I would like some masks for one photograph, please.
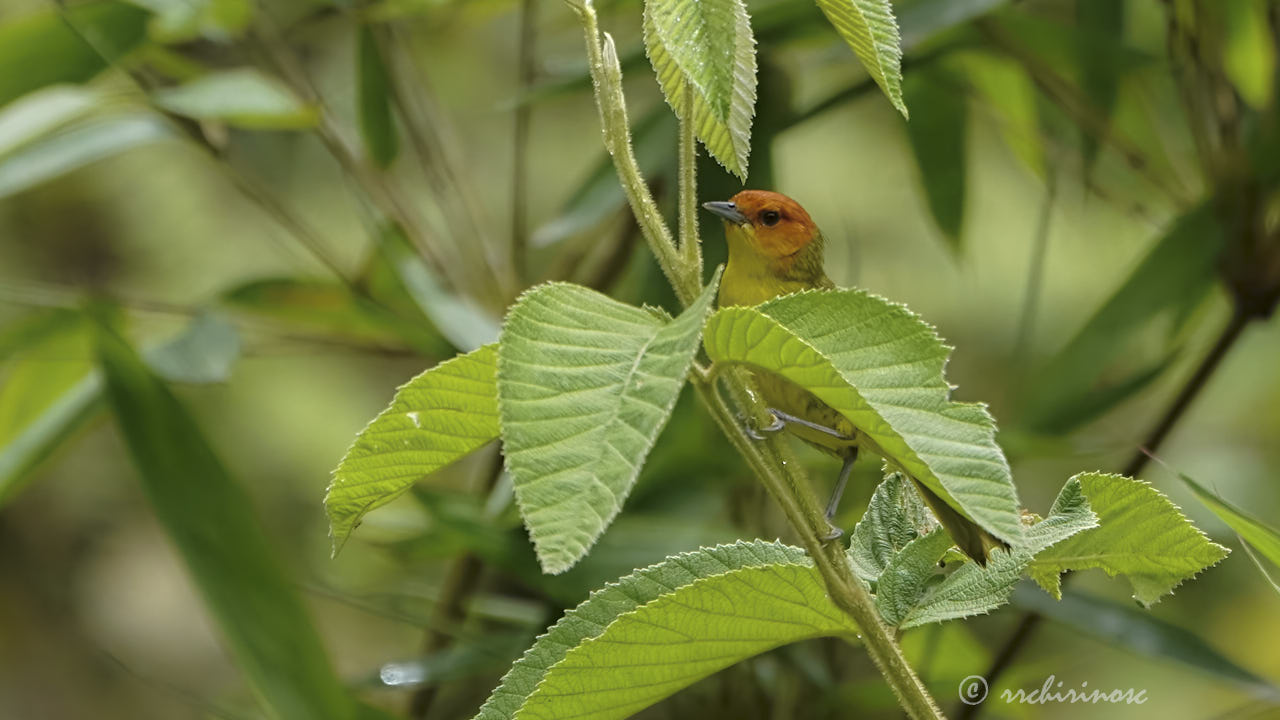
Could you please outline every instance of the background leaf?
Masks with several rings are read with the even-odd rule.
[[[1126,350],[1129,338],[1159,315],[1175,311],[1200,298],[1211,285],[1223,243],[1221,227],[1207,205],[1203,205],[1182,216],[1155,245],[1124,282],[1071,340],[1039,370],[1024,394],[1023,420],[1036,431],[1053,434],[1066,432],[1095,417],[1137,389],[1130,380],[1100,386],[1100,378],[1109,365]],[[1145,367],[1138,372],[1140,377],[1155,378]],[[1167,354],[1156,367],[1163,368]],[[1117,387],[1127,392],[1115,393]]]
[[[0,68],[6,68],[0,75],[0,107],[33,90],[57,83],[84,83],[96,76],[111,61],[116,60],[145,41],[145,23],[149,15],[143,10],[124,2],[107,1],[86,3],[58,11],[47,11],[29,15],[0,27]],[[91,34],[96,44],[90,47],[76,30]]]
[[[817,0],[817,5],[827,17],[840,35],[850,46],[869,74],[905,119],[908,115],[908,110],[903,98],[901,64],[902,53],[898,29],[889,0]]]
[[[751,125],[756,97],[756,71],[755,42],[743,0],[645,0],[644,31],[646,49],[667,101],[678,117],[692,120],[697,135],[709,152],[727,169],[745,181],[750,144]],[[686,90],[691,90],[692,106],[686,98]]]
[[[357,115],[359,128],[368,154],[378,166],[385,168],[391,165],[397,154],[399,145],[391,99],[392,86],[389,71],[382,55],[376,35],[368,25],[360,25],[357,37]]]
[[[755,308],[731,307],[718,310],[708,321],[704,341],[709,355],[717,362],[739,363],[776,373],[808,390],[845,416],[872,443],[876,452],[931,489],[953,507],[1011,545],[1021,545],[1023,528],[1008,464],[994,439],[995,425],[984,406],[950,401],[951,390],[942,373],[949,351],[927,324],[903,307],[860,290],[806,291],[772,300]]]
[[[146,115],[127,115],[88,122],[29,143],[0,159],[0,199],[16,194],[98,161],[139,146],[173,139],[177,137],[167,124],[154,116]]]
[[[1181,479],[1189,487],[1199,500],[1243,539],[1254,547],[1273,564],[1280,567],[1280,532],[1270,525],[1221,498],[1218,494],[1207,489],[1185,474],[1179,473]]]
[[[96,94],[83,88],[64,86],[55,86],[28,95],[0,109],[0,158],[9,153],[82,115],[93,107],[97,99]]]
[[[802,550],[775,543],[747,541],[678,555],[639,571],[601,589],[555,624],[513,667],[476,716],[476,720],[508,720],[516,718],[560,718],[587,714],[597,718],[623,718],[722,668],[770,648],[805,638],[856,633],[856,626],[828,600],[821,579]]]
[[[1061,597],[1060,576],[1064,571],[1101,568],[1110,575],[1123,574],[1129,578],[1136,599],[1145,606],[1153,604],[1184,581],[1225,558],[1228,550],[1210,541],[1162,494],[1145,482],[1116,475],[1090,473],[1077,476],[1092,509],[1099,519],[1099,526],[1068,539],[1036,556],[1030,569],[1031,577],[1055,598]]]
[[[954,74],[933,65],[910,74],[903,85],[904,100],[915,112],[914,119],[905,126],[932,216],[954,250],[959,248],[963,224],[967,165],[967,112],[964,86]]]
[[[440,334],[461,351],[470,351],[498,340],[499,324],[492,315],[467,296],[450,291],[435,271],[410,246],[402,232],[395,228],[384,228],[378,237],[377,254],[381,262],[386,263],[398,278],[405,291]]]
[[[704,319],[715,296],[715,279],[680,317],[668,323],[654,311],[629,306],[582,287],[566,284],[545,284],[525,293],[508,314],[499,344],[498,385],[504,455],[514,481],[517,502],[545,572],[562,573],[582,557],[621,508],[656,437],[668,419],[696,351]]]
[[[131,0],[137,5],[151,10],[155,14],[148,26],[149,35],[158,42],[174,44],[203,38],[217,42],[225,42],[240,37],[251,21],[253,14],[253,6],[249,0]]]
[[[1022,610],[1039,613],[1075,632],[1136,654],[1174,662],[1234,683],[1257,697],[1280,703],[1280,689],[1265,679],[1240,666],[1190,631],[1162,620],[1151,613],[1076,592],[1065,592],[1059,600],[1054,600],[1025,585],[1017,588],[1012,597],[1013,604]]]
[[[243,129],[271,130],[301,129],[313,126],[318,120],[317,109],[303,101],[287,86],[279,80],[248,67],[209,73],[181,85],[155,91],[151,97],[158,106],[177,114],[200,120],[218,120]]]
[[[59,311],[25,338],[12,338],[19,346],[7,349],[18,354],[0,391],[0,508],[19,494],[40,464],[96,418],[102,406],[103,380],[93,365],[92,348],[86,336],[83,315],[76,311]],[[222,382],[229,377],[232,364],[239,356],[239,336],[231,326],[213,316],[201,315],[176,336],[150,348],[143,354],[152,367],[169,381],[191,383]],[[6,349],[0,344],[0,359]]]
[[[360,432],[338,466],[324,499],[335,555],[364,514],[402,495],[419,479],[467,455],[499,437],[495,375],[497,348],[490,344],[426,370],[397,390],[391,404]]]
[[[276,562],[258,521],[254,518],[250,498],[228,474],[185,409],[162,382],[150,372],[124,340],[105,327],[98,330],[97,343],[108,396],[145,491],[159,521],[176,546],[237,661],[249,681],[273,711],[283,720],[354,717],[356,707],[329,666],[325,650],[286,574]]]
[[[1076,38],[1076,61],[1080,70],[1080,83],[1086,97],[1091,101],[1094,110],[1106,125],[1102,129],[1108,128],[1115,108],[1118,95],[1120,74],[1116,72],[1109,52],[1100,48],[1117,48],[1122,46],[1125,26],[1125,3],[1108,0],[1075,0],[1076,17],[1079,28]],[[1095,162],[1098,152],[1098,138],[1091,133],[1083,133],[1082,146],[1086,175]]]

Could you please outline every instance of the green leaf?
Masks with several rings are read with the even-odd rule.
[[[311,127],[319,120],[316,108],[298,98],[290,88],[277,79],[250,68],[242,68],[210,73],[178,86],[159,90],[152,94],[153,101],[160,107],[174,113],[196,119],[221,121],[240,128],[266,130],[298,129]]]
[[[287,573],[275,559],[259,522],[254,517],[249,496],[227,473],[186,409],[119,336],[102,326],[96,336],[107,394],[146,494],[160,522],[178,550],[240,668],[274,715],[283,719],[353,718],[356,708],[328,663],[324,648]]]
[[[757,87],[755,45],[746,8],[741,0],[646,0],[644,11],[644,36],[646,49],[667,101],[680,119],[693,121],[697,135],[707,149],[725,168],[746,181],[750,136]]]
[[[84,83],[96,76],[111,61],[118,59],[144,41],[147,12],[122,2],[108,1],[82,4],[65,9],[65,20],[59,11],[41,12],[24,17],[0,27],[0,67],[7,69],[0,76],[0,107],[31,91],[58,83]],[[76,30],[89,34],[95,41],[91,47]]]
[[[1101,568],[1111,575],[1123,574],[1129,578],[1136,599],[1148,607],[1183,582],[1226,557],[1229,550],[1208,540],[1168,498],[1146,483],[1117,475],[1089,473],[1078,476],[1090,506],[1099,519],[1099,526],[1063,541],[1035,557],[1030,568],[1031,578],[1055,597],[1061,597],[1060,576],[1065,571]]]
[[[476,720],[499,720],[573,717],[624,718],[720,669],[774,647],[808,638],[855,634],[858,628],[826,596],[823,582],[802,549],[753,540],[678,555],[609,584],[562,618],[515,664],[476,715]]]
[[[1101,51],[1100,46],[1108,49],[1121,47],[1123,43],[1125,21],[1125,3],[1109,0],[1076,0],[1076,20],[1080,31],[1076,36],[1076,62],[1080,70],[1080,81],[1082,89],[1098,115],[1108,127],[1115,109],[1121,76],[1113,62],[1113,52]],[[1099,147],[1098,138],[1087,132],[1083,138],[1083,153],[1086,172],[1093,166]]]
[[[996,549],[991,553],[985,566],[970,562],[964,563],[912,605],[895,621],[904,629],[988,613],[1006,603],[1017,582],[1021,579],[1030,558],[1024,549]]]
[[[903,98],[901,64],[902,57],[898,27],[895,21],[890,0],[817,0],[817,4],[841,36],[850,46],[869,74],[904,118],[908,117],[908,110]]]
[[[499,344],[498,390],[504,454],[513,477],[517,502],[544,571],[558,575],[580,559],[618,513],[648,453],[671,412],[696,351],[703,322],[715,296],[718,274],[698,299],[673,322],[653,311],[626,305],[583,287],[559,283],[542,285],[524,294],[508,313]]]
[[[58,86],[45,89],[23,97],[0,110],[0,158],[13,151],[82,115],[92,108],[97,98],[93,92],[78,87]]]
[[[905,628],[987,613],[1007,602],[1011,593],[1035,555],[1076,534],[1098,526],[1098,518],[1091,510],[1078,478],[1071,478],[1063,487],[1053,505],[1048,516],[1027,528],[1027,547],[993,551],[985,567],[967,561],[932,589],[902,618],[900,627]]]
[[[369,26],[361,25],[358,31],[357,46],[357,65],[358,91],[357,103],[359,128],[368,154],[378,166],[385,168],[390,166],[397,155],[399,144],[391,102],[392,82],[376,36]]]
[[[974,89],[978,105],[997,115],[996,124],[1007,146],[1038,176],[1046,176],[1045,155],[1037,93],[1033,80],[1017,62],[1002,56],[980,51],[954,53],[948,60],[963,72],[965,81]]]
[[[364,514],[400,496],[418,480],[488,444],[499,436],[495,373],[497,350],[491,344],[428,369],[399,388],[391,404],[360,432],[338,466],[324,500],[336,555]]]
[[[1250,544],[1272,563],[1280,567],[1280,532],[1265,522],[1226,501],[1216,493],[1207,489],[1185,474],[1179,473],[1179,477],[1189,487],[1199,500],[1244,540]]]
[[[1213,281],[1223,244],[1221,228],[1208,205],[1202,205],[1181,217],[1138,265],[1126,280],[1084,326],[1036,375],[1035,381],[1025,392],[1022,411],[1026,422],[1032,429],[1049,434],[1065,433],[1110,406],[1097,400],[1116,383],[1100,387],[1100,378],[1111,363],[1130,346],[1129,339],[1159,316],[1178,311],[1191,299],[1200,298]],[[1125,397],[1112,393],[1112,399]]]
[[[945,530],[941,526],[928,534],[910,542],[890,560],[877,580],[875,600],[878,609],[885,622],[892,626],[898,626],[921,600],[928,584],[939,572],[939,562],[945,553],[954,543]]]
[[[985,406],[953,402],[942,370],[950,351],[929,326],[905,308],[860,290],[806,291],[778,298],[754,308],[731,307],[718,310],[708,321],[704,340],[709,356],[716,362],[742,364],[775,373],[803,387],[846,417],[877,453],[940,496],[943,501],[1015,547],[1024,543],[1017,497],[1005,456],[994,441],[995,425]]]
[[[936,64],[910,74],[903,87],[905,102],[915,110],[915,119],[905,126],[932,216],[954,250],[959,250],[964,213],[967,161],[966,155],[968,115],[963,84],[951,73],[941,69]]]
[[[310,278],[278,277],[250,281],[224,292],[221,299],[225,307],[242,313],[305,330],[389,345],[405,344],[429,356],[437,356],[453,352],[448,345],[413,308],[403,316],[337,282]]]
[[[894,473],[881,482],[873,493],[866,510],[852,532],[848,554],[852,566],[858,576],[869,583],[877,581],[895,555],[915,539],[929,534],[937,524],[918,494],[900,474]]]
[[[1267,680],[1238,665],[1192,632],[1159,619],[1152,613],[1075,592],[1066,592],[1058,602],[1026,586],[1016,588],[1011,601],[1022,610],[1041,614],[1078,634],[1095,638],[1109,645],[1161,660],[1172,661],[1233,683],[1247,690],[1253,697],[1280,703],[1280,690]]]
[[[6,156],[0,157],[0,198],[11,196],[108,157],[139,146],[176,138],[174,133],[165,123],[155,117],[147,115],[131,115],[91,121],[27,144]]]
[[[912,485],[896,474],[888,477],[876,490],[863,517],[853,531],[848,557],[858,576],[874,587],[877,607],[887,624],[904,628],[985,613],[1004,604],[1035,553],[1097,524],[1077,479],[1068,480],[1051,509],[1049,517],[1026,528],[1026,546],[994,551],[982,567],[957,554],[963,564],[948,571],[939,565],[954,542],[935,525]]]

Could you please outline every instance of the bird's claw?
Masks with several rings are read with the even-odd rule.
[[[766,435],[778,432],[785,427],[785,421],[776,414],[776,412],[770,409],[769,411],[774,421],[766,427],[758,429],[752,427],[751,423],[744,420],[745,433],[754,440],[758,441],[762,441],[766,439]]]
[[[835,541],[842,537],[844,533],[843,530],[835,525],[828,519],[828,532],[820,537],[820,540],[825,543]]]

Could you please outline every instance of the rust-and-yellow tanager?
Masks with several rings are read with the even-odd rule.
[[[724,219],[729,259],[719,288],[719,306],[754,306],[774,297],[806,289],[835,288],[824,269],[824,237],[807,212],[795,201],[774,191],[744,190],[725,202],[708,202],[703,207]],[[760,393],[778,422],[771,429],[784,428],[808,443],[844,461],[832,498],[827,508],[828,518],[833,516],[861,442],[867,443],[849,420],[807,390],[775,374],[764,371],[752,372]],[[922,497],[960,549],[976,561],[984,564],[989,550],[1006,545],[967,518],[927,487],[914,481]]]

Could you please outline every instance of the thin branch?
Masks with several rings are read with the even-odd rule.
[[[573,4],[584,26],[590,71],[594,84],[606,148],[612,156],[621,184],[644,237],[682,305],[687,306],[696,298],[701,288],[699,270],[687,268],[675,245],[670,232],[653,197],[641,175],[631,142],[631,133],[621,86],[621,71],[614,42],[608,34],[599,32],[594,9],[589,2],[582,5]]]
[[[691,116],[694,100],[692,84],[685,82],[684,103],[686,117],[680,119],[679,130],[678,165],[679,171],[678,188],[679,220],[679,249],[686,266],[698,268],[701,275],[702,261],[701,246],[698,227],[698,212],[696,174],[697,146],[694,123]]]

